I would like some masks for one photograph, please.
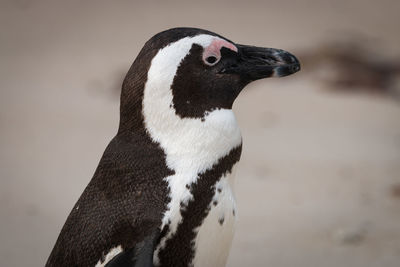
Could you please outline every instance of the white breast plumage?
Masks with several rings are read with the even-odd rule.
[[[215,187],[216,189],[212,203],[210,203],[210,211],[200,227],[197,230],[197,235],[195,243],[195,256],[193,262],[194,267],[208,266],[211,267],[225,266],[229,253],[234,232],[235,224],[235,220],[236,204],[233,189],[233,187],[235,172],[233,168],[232,172],[222,177],[217,183]]]

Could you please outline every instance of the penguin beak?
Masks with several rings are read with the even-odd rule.
[[[238,59],[224,66],[220,73],[225,73],[238,74],[247,82],[249,82],[264,78],[273,77],[282,77],[290,75],[300,70],[300,63],[296,57],[288,52],[280,49],[256,47],[254,46],[240,45],[236,45],[238,48]]]

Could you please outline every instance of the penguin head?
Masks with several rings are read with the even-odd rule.
[[[300,70],[300,65],[296,57],[284,50],[237,44],[215,33],[195,28],[175,28],[160,33],[154,36],[146,43],[133,64],[124,81],[121,97],[121,122],[123,115],[131,117],[135,104],[150,105],[161,110],[166,106],[181,118],[203,118],[212,111],[220,109],[231,109],[234,101],[245,86],[253,81],[270,77],[283,77],[294,73]]]

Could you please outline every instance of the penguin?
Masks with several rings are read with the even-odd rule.
[[[120,101],[120,121],[118,131],[107,147],[91,180],[70,213],[47,261],[46,266],[147,267],[153,266],[190,267],[218,267],[226,264],[234,232],[236,208],[233,186],[235,169],[241,155],[242,139],[232,108],[235,99],[246,85],[253,81],[269,77],[284,77],[300,70],[300,63],[295,56],[284,50],[237,44],[213,32],[195,28],[173,28],[157,34],[147,41],[130,68],[123,82]]]

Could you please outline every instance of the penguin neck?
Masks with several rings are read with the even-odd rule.
[[[145,129],[153,141],[159,144],[167,156],[167,166],[175,170],[182,170],[186,167],[191,167],[192,171],[193,164],[198,165],[195,168],[198,173],[208,169],[221,158],[229,153],[232,149],[241,145],[241,134],[232,110],[225,109],[221,109],[211,112],[203,118],[182,118],[175,114],[175,110],[167,105],[164,106],[156,101],[149,103],[145,95],[145,103],[143,107],[144,121]]]
[[[156,88],[151,86],[151,82],[146,82],[146,84],[142,85],[144,90],[135,90],[123,88],[123,92],[134,92],[121,97],[125,102],[121,102],[121,115],[118,135],[127,137],[134,142],[143,143],[143,140],[147,140],[153,143],[162,149],[166,156],[166,163],[169,168],[181,172],[189,172],[200,173],[212,167],[221,158],[228,154],[231,150],[240,146],[242,142],[241,135],[234,113],[231,109],[216,109],[206,114],[201,118],[182,118],[177,114],[172,104],[172,91],[168,88]],[[132,99],[137,99],[142,101],[132,101]]]
[[[142,111],[145,129],[153,141],[158,143],[164,151],[167,156],[167,166],[175,170],[182,170],[189,166],[192,171],[200,172],[209,168],[221,158],[229,153],[232,149],[241,145],[241,135],[232,109],[217,109],[205,114],[202,118],[180,117],[174,108],[172,91],[170,85],[172,81],[168,82],[164,82],[158,78],[159,72],[153,72],[150,67],[147,81],[145,85],[142,106]]]

